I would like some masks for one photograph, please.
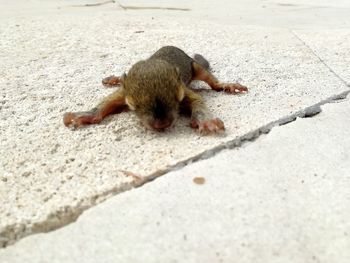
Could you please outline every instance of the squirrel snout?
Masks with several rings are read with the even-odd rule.
[[[171,126],[173,122],[173,119],[165,118],[167,119],[156,119],[150,124],[155,130],[162,131],[167,128]]]

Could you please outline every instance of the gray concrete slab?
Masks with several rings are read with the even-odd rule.
[[[197,0],[188,1],[168,0],[164,1],[162,0],[119,0],[116,4],[116,8],[125,7],[139,7],[136,9],[122,9],[133,15],[152,15],[156,14],[161,16],[178,18],[190,16],[202,20],[207,20],[214,21],[225,24],[246,25],[273,26],[288,28],[313,28],[348,28],[350,24],[349,14],[350,10],[350,2],[345,0],[330,1],[322,0],[314,0],[310,1],[300,0],[284,0],[280,1],[272,0],[223,0],[219,3],[209,0],[205,1]],[[169,11],[152,9],[152,7],[169,7],[186,8],[190,11]],[[149,9],[139,9],[140,8],[151,8]]]
[[[214,21],[221,24],[250,25],[291,28],[295,29],[306,28],[312,29],[317,28],[350,28],[350,23],[349,15],[350,9],[350,2],[346,0],[326,1],[328,0],[314,0],[310,1],[302,0],[237,0],[233,1],[227,0],[222,0],[218,3],[210,0],[194,0],[190,1],[180,0],[121,0],[112,2],[91,0],[76,0],[73,2],[69,0],[47,0],[43,1],[37,0],[1,0],[0,20],[15,17],[29,17],[35,15],[69,14],[74,15],[82,14],[86,15],[101,12],[113,14],[118,16],[155,17],[171,18],[172,19],[193,18],[201,20]],[[173,8],[171,11],[164,8]]]
[[[294,31],[297,36],[316,53],[324,63],[328,66],[341,78],[350,86],[350,71],[349,67],[350,63],[350,29],[334,29],[332,30],[298,30]]]
[[[168,174],[142,187],[121,194],[85,212],[77,222],[59,230],[46,234],[40,234],[23,239],[14,245],[0,251],[0,262],[68,262],[245,262],[289,262],[293,263],[324,262],[346,263],[350,261],[350,212],[349,208],[350,204],[350,138],[348,134],[349,127],[350,99],[343,102],[325,105],[322,113],[312,118],[300,119],[287,125],[275,128],[268,134],[262,136],[252,143],[248,143],[239,148],[223,151],[211,159],[197,162],[177,171]],[[201,177],[203,184],[197,184]]]
[[[1,137],[0,159],[2,170],[0,184],[1,220],[0,224],[1,244],[6,244],[30,233],[47,231],[71,222],[84,210],[117,193],[139,184],[139,180],[126,176],[121,170],[133,172],[147,180],[165,172],[168,168],[192,158],[235,139],[240,139],[249,133],[284,117],[301,113],[306,108],[334,95],[344,92],[349,89],[336,77],[297,39],[288,30],[267,28],[241,27],[232,27],[191,20],[172,21],[148,18],[139,19],[100,13],[93,15],[77,17],[59,15],[50,17],[16,18],[4,20],[0,27],[0,54],[4,63],[0,70],[2,84],[1,113]],[[124,72],[135,62],[148,56],[159,47],[168,43],[184,48],[188,53],[200,52],[210,60],[215,73],[219,78],[226,81],[237,79],[251,88],[249,94],[242,96],[233,96],[207,91],[201,91],[213,113],[225,122],[227,129],[226,136],[201,137],[188,127],[188,120],[180,119],[175,128],[163,134],[146,131],[131,113],[110,117],[101,124],[76,131],[72,131],[64,127],[61,120],[63,112],[90,109],[100,98],[112,91],[101,88],[100,80],[103,76]]]

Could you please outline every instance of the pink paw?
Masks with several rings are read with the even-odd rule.
[[[199,133],[204,135],[209,134],[217,133],[221,132],[225,130],[224,124],[219,118],[215,118],[215,119],[201,121],[193,120],[191,122],[191,127],[194,128],[198,129]]]
[[[102,84],[107,87],[114,87],[120,85],[121,81],[122,80],[118,77],[113,75],[108,77],[107,77],[102,80]]]
[[[73,126],[71,127],[77,128],[83,125],[90,124],[96,124],[101,122],[101,118],[98,116],[92,114],[81,112],[83,113],[77,112],[79,113],[70,112],[66,112],[63,117],[63,121],[65,126],[68,127]]]
[[[223,90],[228,93],[235,94],[244,93],[248,92],[248,88],[240,84],[236,83],[226,83],[222,85]]]

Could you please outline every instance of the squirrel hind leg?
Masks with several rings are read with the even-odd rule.
[[[227,83],[221,82],[211,73],[201,65],[195,61],[194,61],[192,65],[193,71],[193,75],[192,79],[195,80],[201,80],[207,83],[213,90],[218,91],[224,91],[228,93],[235,94],[244,93],[248,92],[248,88],[238,83]]]
[[[208,61],[203,56],[199,54],[195,54],[193,58],[195,62],[202,66],[204,69],[209,70],[210,70],[210,65]]]

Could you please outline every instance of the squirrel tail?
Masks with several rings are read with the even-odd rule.
[[[208,61],[201,55],[199,54],[195,54],[193,58],[195,61],[196,62],[200,65],[207,70],[211,69],[210,68],[210,65]]]

